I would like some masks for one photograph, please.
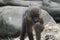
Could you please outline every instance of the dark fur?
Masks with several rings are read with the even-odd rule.
[[[29,37],[29,40],[34,40],[34,38],[33,39],[32,26],[35,25],[35,32],[36,32],[36,40],[40,40],[41,36],[40,36],[42,31],[43,31],[44,28],[43,26],[43,19],[41,17],[39,17],[40,15],[39,15],[39,10],[34,8],[31,11],[27,10],[26,13],[23,15],[23,25],[22,25],[23,27],[22,27],[21,37],[20,37],[20,40],[24,40],[25,37],[25,35],[27,33],[28,37]],[[35,16],[34,17],[30,15],[38,14],[36,16],[38,15],[37,19],[38,18],[38,21],[36,21],[34,19]],[[27,14],[27,15],[26,14]],[[33,18],[32,17],[33,17]],[[38,23],[39,22],[39,23]]]

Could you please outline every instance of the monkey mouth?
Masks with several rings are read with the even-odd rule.
[[[38,19],[35,19],[34,21],[35,23],[39,22]]]

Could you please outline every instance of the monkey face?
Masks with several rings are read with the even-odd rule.
[[[31,12],[31,17],[32,19],[35,23],[39,21],[39,10],[37,9],[32,9]]]
[[[39,21],[39,15],[37,14],[33,14],[31,15],[32,19],[35,23]]]

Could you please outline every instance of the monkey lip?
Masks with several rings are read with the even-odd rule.
[[[40,26],[40,22],[36,22],[35,25],[36,26]]]
[[[37,23],[38,23],[38,19],[35,19],[34,22]]]

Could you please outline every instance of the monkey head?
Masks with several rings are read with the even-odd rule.
[[[32,8],[30,11],[30,16],[35,23],[39,21],[39,15],[40,17],[39,10],[38,8]]]

